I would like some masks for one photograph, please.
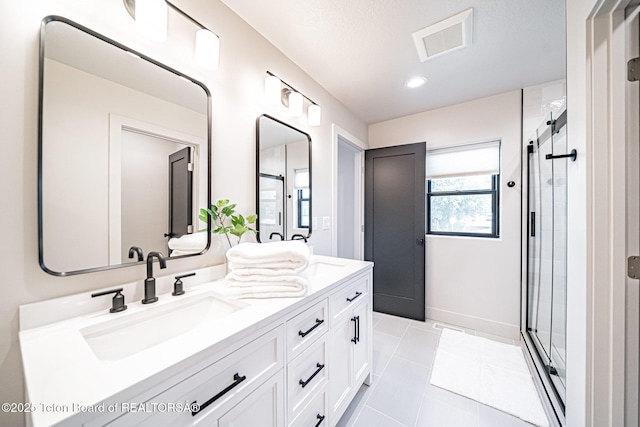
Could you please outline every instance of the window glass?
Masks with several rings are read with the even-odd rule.
[[[431,223],[430,230],[434,232],[470,233],[485,234],[491,234],[493,225],[492,218],[492,194],[481,194],[479,195],[457,195],[433,197],[431,201],[431,214],[430,219]]]
[[[431,180],[431,191],[434,192],[457,191],[468,190],[488,190],[492,189],[492,175],[480,175],[478,176],[471,176],[450,178],[434,179]]]
[[[490,175],[482,175],[431,179],[427,180],[427,203],[428,207],[427,228],[429,234],[454,235],[478,237],[499,237],[498,215],[499,191],[499,174]]]

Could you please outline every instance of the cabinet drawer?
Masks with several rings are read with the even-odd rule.
[[[328,373],[326,335],[324,335],[301,354],[293,361],[288,364],[287,369],[288,411],[288,420],[294,420],[310,400],[310,396],[313,396],[319,389],[324,388],[328,380]]]
[[[312,397],[309,403],[301,411],[294,421],[289,424],[290,427],[315,427],[313,426],[322,427],[329,426],[328,413],[328,405],[326,387],[316,395]]]
[[[358,302],[368,297],[370,275],[363,275],[354,279],[342,288],[336,291],[330,298],[330,308],[331,318],[335,319],[340,316]]]
[[[325,299],[290,319],[287,323],[286,329],[287,339],[287,360],[291,360],[307,348],[328,330],[328,301]]]
[[[128,414],[115,420],[110,426],[131,426],[138,425],[161,426],[192,425],[206,419],[215,418],[234,406],[248,395],[262,383],[283,367],[283,327],[278,327],[237,350],[146,402],[146,408],[160,408],[162,412],[143,413],[137,412]],[[196,402],[201,409],[195,415],[189,410],[181,410],[182,406]],[[165,411],[161,408],[172,408]]]

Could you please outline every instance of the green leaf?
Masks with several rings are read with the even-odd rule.
[[[229,204],[229,199],[221,199],[217,201],[216,204],[217,207],[223,207]]]
[[[257,214],[253,214],[248,216],[247,215],[246,221],[247,219],[247,223],[252,224],[254,224],[256,221],[258,217],[258,215]]]

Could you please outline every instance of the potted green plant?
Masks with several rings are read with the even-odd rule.
[[[256,223],[257,218],[257,214],[249,215],[245,217],[235,211],[236,204],[230,203],[229,199],[219,199],[216,203],[211,205],[209,209],[201,208],[200,210],[199,219],[206,223],[211,217],[212,225],[211,233],[216,234],[224,234],[231,248],[232,245],[230,235],[235,235],[237,239],[236,243],[240,243],[241,237],[247,232],[258,232],[250,226]]]

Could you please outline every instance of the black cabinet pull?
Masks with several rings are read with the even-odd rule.
[[[300,378],[299,383],[303,389],[310,381],[312,381],[315,376],[325,367],[325,365],[318,362],[315,367],[319,368],[305,381],[301,379]]]
[[[358,297],[362,295],[362,292],[356,291],[356,292],[355,296],[351,298],[346,298],[347,302],[351,302],[358,298]]]
[[[322,324],[325,321],[322,319],[316,319],[315,323],[316,324],[306,331],[303,332],[302,330],[299,331],[299,335],[302,337],[304,337],[310,333]]]
[[[355,316],[350,320],[354,321],[354,337],[351,341],[355,344],[357,344],[360,340],[360,316],[358,315],[359,316]]]
[[[354,335],[350,342],[353,342],[355,345],[359,341],[358,336],[358,316],[355,316],[350,319],[354,322]]]
[[[318,414],[317,413],[317,417],[318,421],[315,427],[319,427],[321,425],[325,418],[325,416]]]
[[[199,406],[197,410],[191,412],[193,417],[203,410],[208,406],[213,403],[238,385],[245,380],[246,380],[246,376],[241,376],[237,373],[235,373],[233,378],[234,382],[221,391],[203,404]],[[192,406],[197,405],[197,401],[193,401]]]

